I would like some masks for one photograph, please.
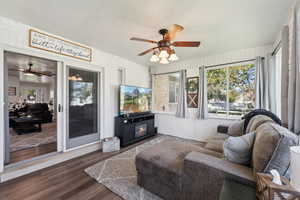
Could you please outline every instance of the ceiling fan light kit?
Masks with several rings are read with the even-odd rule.
[[[159,34],[161,34],[163,38],[162,40],[158,41],[151,40],[134,37],[133,36],[130,40],[145,42],[146,42],[158,45],[157,46],[147,50],[137,55],[142,56],[150,52],[154,52],[150,59],[150,62],[158,62],[162,64],[169,64],[169,61],[173,62],[178,60],[179,59],[174,50],[173,47],[199,47],[201,42],[197,41],[179,41],[173,42],[177,33],[183,31],[184,27],[177,24],[173,24],[169,30],[167,29],[163,29],[159,30]]]
[[[160,63],[163,64],[169,64],[169,62],[167,58],[166,57],[162,57],[164,58],[161,58]]]
[[[69,76],[68,80],[69,79],[71,81],[82,81],[83,80],[80,76],[79,74],[75,74],[77,75]]]
[[[157,62],[161,59],[155,54],[153,54],[150,59],[151,62]]]
[[[159,56],[159,58],[165,58],[169,57],[169,55],[167,51],[168,50],[161,50]]]
[[[172,61],[173,62],[178,60],[179,59],[177,55],[174,53],[170,55],[169,60],[170,61]]]

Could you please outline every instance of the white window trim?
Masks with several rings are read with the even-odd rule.
[[[122,67],[121,66],[118,70],[119,73],[121,73],[121,78],[120,76],[121,80],[119,80],[121,84],[122,85],[126,85],[126,68]]]
[[[276,84],[277,91],[276,92],[276,98],[278,99],[276,107],[276,108],[277,113],[275,114],[281,118],[282,114],[281,105],[282,104],[281,100],[282,92],[282,84],[281,79],[282,81],[282,46],[280,45],[277,50],[274,56],[275,56],[275,68],[276,68],[275,72],[275,76],[276,76],[275,80],[277,80],[275,84]]]
[[[154,84],[154,80],[153,80],[155,76],[164,75],[179,73],[179,71],[175,71],[171,72],[168,72],[160,74],[159,73],[157,74],[152,74],[151,78],[152,86],[152,100],[151,107],[154,108],[155,100],[155,95]],[[176,113],[176,111],[172,112],[168,111],[163,111],[153,110],[152,108],[152,113],[157,114],[175,115]],[[168,104],[175,105],[179,104],[177,103],[179,102],[174,103],[170,103],[168,99]]]
[[[177,113],[173,112],[161,111],[152,111],[152,113],[157,114],[168,115],[172,115],[173,116]]]
[[[227,103],[228,102],[229,102],[228,92],[229,90],[229,76],[228,69],[231,67],[235,67],[241,65],[255,64],[254,63],[254,61],[246,61],[248,62],[244,62],[233,64],[219,66],[207,68],[205,69],[205,73],[210,70],[221,69],[226,68],[226,87],[227,85],[226,96],[226,115],[222,116],[221,116],[217,114],[210,113],[208,112],[208,108],[206,109],[207,119],[225,119],[234,120],[239,119],[242,117],[240,116],[229,115],[229,103]],[[205,84],[207,88],[207,79],[205,75]],[[207,107],[208,105],[208,98],[207,100]],[[206,91],[207,93],[207,90]]]

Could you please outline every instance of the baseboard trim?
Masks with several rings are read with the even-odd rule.
[[[60,153],[58,153],[53,155],[49,155],[49,157],[46,157],[19,165],[7,166],[1,174],[0,172],[0,183],[8,181],[31,173],[51,166],[55,165],[74,158],[82,156],[87,154],[101,149],[101,143],[97,143],[86,146],[71,151]]]

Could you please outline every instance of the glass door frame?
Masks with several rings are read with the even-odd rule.
[[[104,83],[103,74],[103,68],[98,66],[87,63],[71,62],[64,62],[64,78],[65,82],[64,93],[64,110],[65,116],[64,114],[65,122],[64,147],[63,151],[65,152],[69,151],[89,145],[96,143],[100,143],[102,134],[100,133],[103,133],[103,118],[104,114],[103,113],[104,109],[103,108],[104,92],[103,88]],[[91,138],[86,136],[81,136],[75,139],[73,139],[73,143],[69,138],[69,78],[69,70],[70,68],[85,71],[95,72],[97,73],[98,81],[98,87],[97,89],[98,97],[97,101],[98,105],[97,112],[98,110],[98,117],[97,121],[98,121],[97,133],[92,134]],[[97,137],[97,140],[95,141],[88,142],[88,140],[93,140],[94,137]],[[83,140],[81,145],[81,140]]]
[[[64,133],[64,118],[63,113],[58,111],[58,106],[63,104],[63,86],[64,88],[63,81],[63,61],[59,56],[50,54],[46,52],[40,52],[42,51],[21,48],[10,46],[11,45],[0,44],[0,95],[0,112],[0,127],[4,127],[4,131],[0,131],[0,173],[4,171],[6,167],[10,167],[10,164],[6,165],[5,164],[6,157],[9,152],[7,150],[6,138],[8,129],[8,117],[7,96],[5,96],[7,89],[7,80],[6,76],[7,74],[7,70],[5,64],[5,59],[4,52],[11,52],[36,57],[42,58],[50,60],[57,62],[57,74],[56,79],[57,103],[56,101],[57,109],[57,135],[56,133],[57,141],[57,152],[50,153],[49,156],[63,151],[64,147],[63,140],[62,140]],[[19,162],[12,164],[15,166],[20,166],[27,162],[35,160],[43,157],[48,154],[46,154],[31,159]]]

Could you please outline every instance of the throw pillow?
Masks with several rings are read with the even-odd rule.
[[[225,158],[230,161],[235,163],[247,165],[250,163],[251,159],[252,149],[255,137],[255,132],[251,132],[251,133],[238,137],[229,137],[224,143],[224,148],[223,146]]]
[[[273,127],[277,130],[278,133],[280,133],[281,137],[269,162],[264,170],[264,173],[269,173],[272,169],[276,169],[281,175],[287,178],[289,178],[290,166],[290,159],[291,161],[290,152],[290,147],[299,145],[299,137],[294,134],[287,129],[278,125],[274,125]]]

